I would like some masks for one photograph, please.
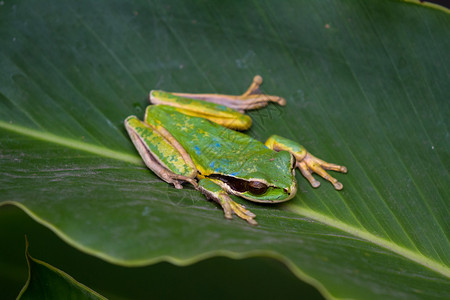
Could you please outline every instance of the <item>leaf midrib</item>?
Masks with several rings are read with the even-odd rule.
[[[101,156],[118,160],[138,165],[142,165],[142,161],[137,155],[133,155],[117,151],[111,150],[105,147],[101,146],[93,145],[85,142],[79,141],[72,139],[63,137],[47,132],[42,132],[34,129],[28,128],[12,123],[8,123],[0,120],[0,128],[1,128],[20,134],[34,138],[39,140],[53,143],[64,146],[70,148],[87,152]]]
[[[442,264],[419,253],[410,250],[397,244],[375,235],[369,232],[342,222],[336,219],[333,219],[325,215],[306,208],[301,207],[292,203],[285,204],[286,209],[297,214],[311,219],[334,228],[338,229],[379,246],[412,261],[430,269],[450,279],[450,268]]]
[[[330,217],[307,208],[301,207],[292,203],[288,203],[285,207],[289,210],[297,214],[319,222],[326,225],[340,230],[359,238],[379,246],[427,268],[450,279],[450,268],[442,264],[419,253],[410,250],[397,244],[377,236],[360,228],[355,227]],[[0,120],[0,127],[7,130],[43,141],[53,143],[70,148],[87,152],[109,158],[138,165],[142,165],[142,161],[138,156],[116,151],[100,146],[94,145],[68,138],[63,137],[47,132],[43,132],[12,123],[8,123]]]

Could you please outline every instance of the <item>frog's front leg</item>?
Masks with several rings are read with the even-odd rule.
[[[163,127],[156,124],[150,124],[140,121],[136,116],[130,116],[125,121],[125,126],[133,143],[147,166],[149,168],[162,179],[180,189],[182,188],[181,182],[189,182],[197,188],[198,186],[195,179],[197,175],[197,170],[190,156],[175,138]]]
[[[202,100],[218,104],[224,105],[231,108],[236,110],[242,113],[246,110],[257,109],[266,106],[270,102],[275,102],[283,106],[286,104],[286,100],[281,97],[272,95],[268,95],[261,92],[260,87],[263,81],[262,76],[256,75],[253,79],[253,81],[247,91],[240,95],[209,94],[180,93],[171,93],[174,95],[194,99]]]
[[[311,173],[316,173],[333,184],[336,190],[340,190],[344,187],[338,180],[328,174],[325,170],[330,170],[344,173],[348,172],[346,167],[326,162],[317,158],[308,152],[304,147],[297,143],[288,139],[273,134],[265,143],[267,147],[276,151],[280,151],[284,150],[290,152],[296,158],[296,165],[300,170],[302,174],[310,183],[314,187],[319,187],[321,183],[313,177]]]
[[[225,218],[230,219],[232,218],[232,213],[234,213],[241,218],[245,220],[252,225],[257,225],[257,222],[253,219],[257,216],[246,209],[241,205],[232,200],[228,194],[218,185],[210,179],[204,178],[199,181],[198,189],[209,199],[213,200],[220,204],[224,211]]]

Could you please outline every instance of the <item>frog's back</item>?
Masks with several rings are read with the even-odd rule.
[[[163,125],[183,146],[190,155],[196,165],[200,167],[203,171],[208,170],[212,173],[229,173],[231,169],[237,171],[244,169],[248,172],[248,168],[252,168],[251,158],[256,156],[260,158],[266,156],[268,160],[274,155],[274,151],[270,150],[262,143],[242,133],[226,128],[201,117],[188,116],[178,111],[173,107],[162,105],[150,106],[148,112],[154,120],[155,119],[160,121]]]

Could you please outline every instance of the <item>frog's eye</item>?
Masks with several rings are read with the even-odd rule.
[[[267,185],[261,182],[257,181],[252,181],[248,182],[248,190],[251,194],[256,195],[261,195],[265,193],[267,191],[268,187]]]

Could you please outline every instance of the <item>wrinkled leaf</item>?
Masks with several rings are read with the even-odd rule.
[[[74,3],[62,1],[15,3],[5,2],[0,8],[0,36],[2,41],[0,85],[1,202],[17,205],[75,247],[111,262],[126,265],[143,265],[163,260],[182,265],[216,254],[237,258],[260,255],[277,258],[287,264],[296,275],[320,289],[328,298],[393,299],[445,298],[450,293],[449,200],[450,186],[448,179],[449,147],[448,115],[449,19],[448,13],[414,4],[391,1],[366,1],[362,3],[336,0],[311,2],[187,1],[180,2],[104,1]],[[190,92],[242,93],[255,73],[266,78],[263,89],[269,93],[283,96],[289,101],[286,108],[272,106],[249,114],[255,119],[250,135],[262,141],[274,133],[299,141],[320,158],[346,165],[350,173],[335,175],[344,185],[344,191],[338,192],[324,182],[316,191],[298,174],[300,189],[296,198],[286,204],[273,206],[244,203],[257,214],[260,227],[251,227],[241,220],[225,221],[221,209],[191,188],[176,190],[160,180],[143,166],[123,128],[123,119],[130,114],[143,115],[149,89]]]

